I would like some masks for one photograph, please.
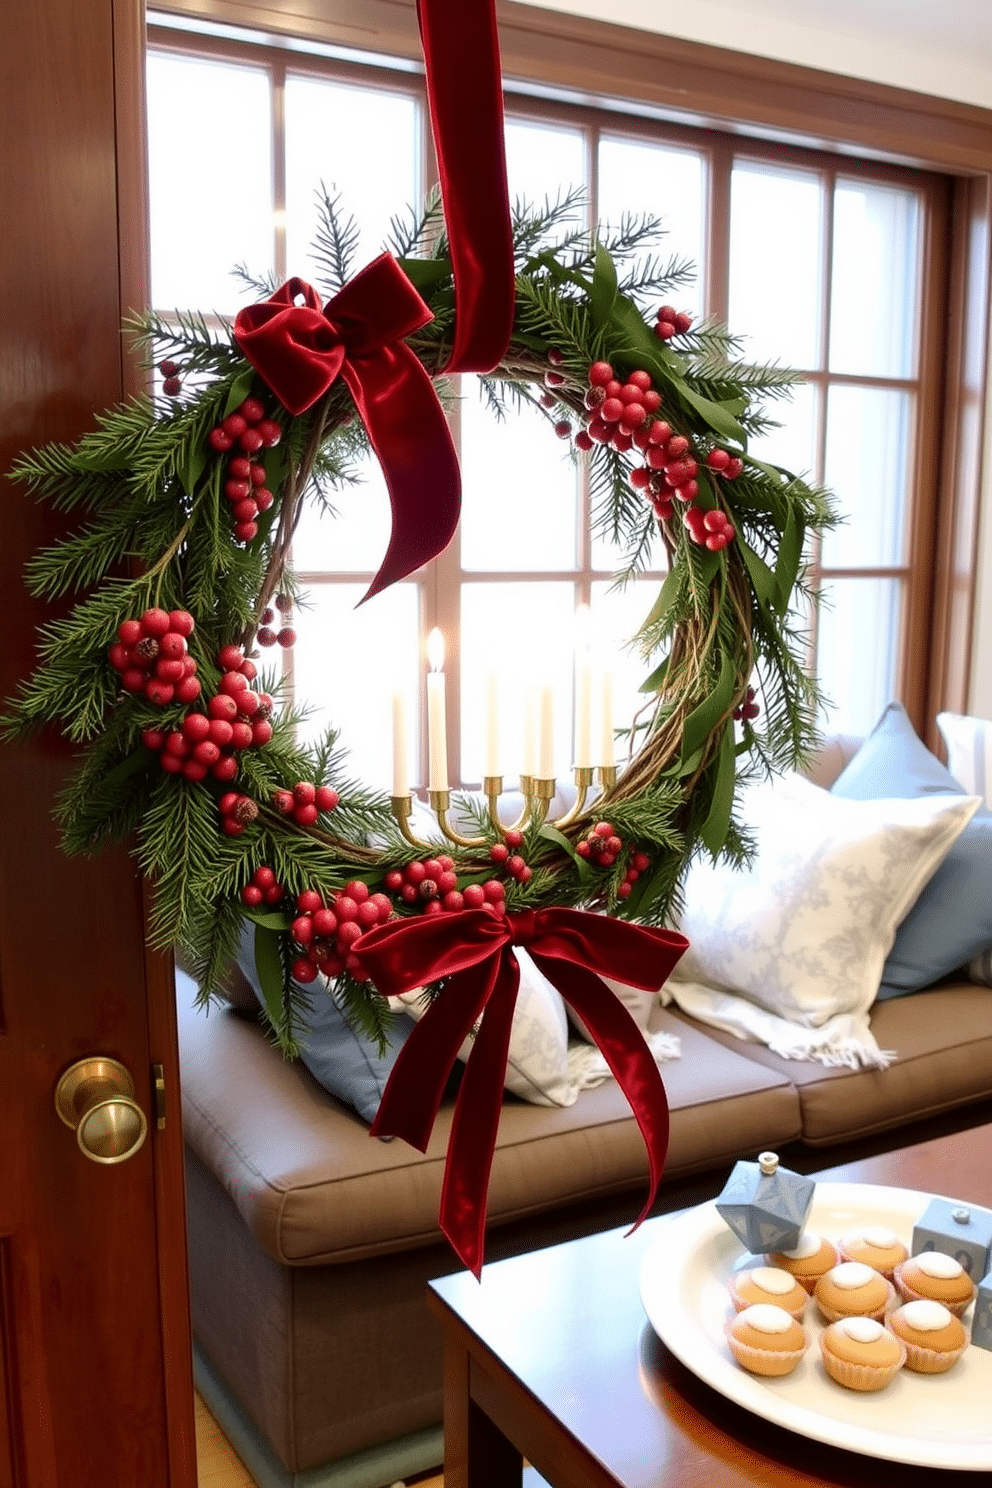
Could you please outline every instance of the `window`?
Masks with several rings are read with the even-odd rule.
[[[792,399],[770,410],[783,422],[754,452],[832,487],[846,521],[809,555],[826,603],[809,617],[809,657],[832,704],[825,726],[862,732],[906,682],[929,607],[935,459],[922,431],[938,427],[937,340],[926,332],[930,307],[944,295],[941,261],[924,247],[946,233],[946,199],[938,178],[919,172],[593,108],[510,95],[506,109],[510,194],[535,203],[581,187],[588,226],[632,212],[661,215],[668,233],[661,251],[698,266],[677,301],[695,315],[717,315],[742,337],[747,358],[793,366],[806,378]],[[454,423],[463,471],[463,514],[456,540],[430,568],[354,610],[386,547],[390,509],[379,471],[340,495],[338,523],[304,517],[293,556],[311,597],[295,649],[284,657],[292,687],[313,706],[312,728],[334,722],[365,780],[388,790],[391,774],[391,694],[403,692],[412,726],[413,780],[424,780],[423,637],[437,624],[447,637],[450,779],[471,787],[483,776],[484,700],[492,670],[498,672],[501,766],[508,782],[520,770],[525,693],[532,681],[555,679],[555,771],[563,776],[572,764],[572,675],[578,605],[589,605],[592,643],[611,659],[617,724],[630,719],[644,669],[624,647],[655,597],[659,570],[617,592],[608,545],[590,537],[590,493],[583,465],[530,413],[497,428],[467,377]],[[382,248],[392,214],[403,214],[434,178],[422,83],[414,72],[153,28],[148,59],[153,297],[159,312],[194,308],[228,314],[250,299],[227,270],[241,261],[256,275],[315,277],[308,253],[315,220],[315,189],[322,181],[362,227],[356,269]],[[197,254],[172,251],[195,230]]]

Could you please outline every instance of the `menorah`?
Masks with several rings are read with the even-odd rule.
[[[552,690],[543,687],[537,705],[529,708],[525,730],[525,765],[518,782],[524,803],[516,822],[503,824],[497,808],[504,789],[503,775],[492,766],[497,752],[497,712],[494,679],[490,679],[487,715],[487,768],[482,781],[492,835],[505,839],[508,833],[531,829],[545,822],[559,785],[553,767]],[[592,765],[591,720],[592,669],[586,654],[577,669],[575,737],[577,761],[572,770],[576,791],[575,800],[562,815],[548,822],[559,831],[581,816],[595,783],[604,791],[616,783],[610,676],[605,667],[600,680],[601,764]],[[490,836],[468,836],[458,830],[450,820],[452,797],[447,774],[446,719],[443,661],[445,648],[440,631],[434,629],[428,639],[427,710],[429,768],[427,797],[441,833],[452,844],[462,848],[484,847],[492,840]],[[394,696],[393,711],[394,777],[391,810],[403,837],[414,847],[425,850],[431,845],[419,839],[412,829],[413,795],[407,784],[404,700]]]

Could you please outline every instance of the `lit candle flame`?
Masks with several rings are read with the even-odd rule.
[[[439,627],[434,627],[429,634],[426,645],[428,662],[432,671],[437,672],[443,670],[445,655],[445,644],[443,635]]]

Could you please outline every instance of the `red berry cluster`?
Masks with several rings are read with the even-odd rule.
[[[676,335],[687,332],[692,324],[692,318],[688,313],[676,311],[671,305],[663,305],[657,310],[655,330],[658,336],[662,339],[667,341]]]
[[[257,804],[251,797],[235,792],[228,792],[221,797],[217,805],[221,816],[222,829],[227,836],[239,836],[257,819],[259,812]]]
[[[291,790],[282,789],[275,792],[271,803],[280,814],[290,817],[298,826],[307,827],[315,825],[320,814],[334,810],[339,800],[338,792],[331,787],[324,785],[316,785],[310,782],[297,782]]]
[[[254,458],[262,449],[274,447],[281,441],[282,429],[278,422],[265,416],[265,407],[258,398],[249,397],[209,433],[208,442],[215,452],[225,454],[234,451],[227,463],[223,492],[231,507],[235,537],[241,542],[250,542],[258,533],[257,516],[272,507],[274,495],[266,486],[266,466]]]
[[[178,397],[182,390],[182,382],[179,375],[182,370],[180,364],[172,360],[166,359],[159,364],[159,370],[163,378],[163,392],[170,397]]]
[[[159,754],[161,767],[169,773],[182,773],[187,780],[198,782],[210,775],[222,782],[232,782],[238,774],[237,751],[267,745],[272,737],[272,699],[266,694],[254,691],[249,684],[256,678],[256,668],[238,646],[231,644],[221,648],[216,660],[222,669],[218,692],[208,700],[206,712],[189,712],[176,730],[146,729],[141,736],[145,745]]]
[[[110,663],[121,675],[122,686],[130,693],[141,693],[156,706],[164,707],[175,701],[186,703],[194,701],[201,693],[201,685],[196,675],[197,663],[188,653],[187,638],[194,630],[194,618],[184,610],[166,611],[152,606],[137,619],[125,619],[118,628],[118,639],[108,650]]]
[[[673,518],[676,500],[686,507],[683,521],[692,540],[717,552],[735,537],[735,528],[721,511],[719,520],[704,527],[689,510],[699,494],[699,459],[688,437],[674,431],[668,422],[655,416],[663,402],[646,370],[633,370],[622,383],[611,365],[603,360],[590,366],[584,402],[588,411],[586,426],[575,435],[575,447],[588,451],[597,443],[607,444],[621,454],[636,449],[643,452],[645,464],[632,468],[629,478],[631,486],[646,496],[660,522]],[[708,471],[729,480],[742,473],[742,461],[717,447],[704,456]],[[548,386],[561,386],[563,375],[550,370],[544,377]],[[567,421],[560,421],[554,428],[564,438],[572,431]],[[692,318],[672,312],[682,329],[687,329]],[[661,324],[674,327],[675,321],[666,319]],[[543,395],[554,403],[553,393]]]
[[[279,904],[285,895],[284,886],[278,881],[272,868],[263,864],[255,870],[249,882],[241,891],[241,899],[248,907],[271,906]]]
[[[756,701],[756,695],[754,687],[748,685],[745,698],[734,711],[732,716],[735,721],[744,721],[751,722],[759,716],[761,711],[760,706]]]
[[[277,644],[285,648],[293,647],[297,638],[296,631],[291,625],[292,601],[291,596],[280,594],[275,597],[275,607],[282,619],[281,628],[276,632],[272,627],[275,617],[273,608],[265,608],[261,618],[261,626],[256,635],[256,640],[261,647],[268,647]]]
[[[740,475],[743,469],[743,462],[737,457],[730,455],[729,451],[716,447],[709,452],[705,460],[707,467],[713,472],[731,480]]]
[[[723,511],[719,508],[704,511],[693,505],[685,511],[683,521],[693,541],[713,551],[718,551],[729,544],[735,535],[735,528]]]
[[[505,830],[503,843],[494,844],[490,849],[490,858],[494,863],[504,866],[509,875],[521,883],[526,883],[532,876],[532,870],[517,850],[523,843],[523,834],[518,829]]]
[[[576,843],[576,852],[595,866],[602,868],[610,868],[615,864],[625,845],[612,824],[606,821],[600,821],[590,828],[587,835]],[[650,860],[645,853],[637,851],[631,854],[627,871],[624,879],[617,889],[618,898],[628,898],[641,873],[649,867]]]
[[[629,897],[638,878],[650,865],[650,859],[643,852],[635,852],[630,859],[630,864],[623,881],[617,888],[617,896],[622,899]]]
[[[484,908],[495,914],[505,912],[505,890],[502,883],[495,879],[466,885],[463,891],[458,890],[453,860],[447,854],[409,863],[402,869],[390,870],[385,877],[385,887],[406,905],[427,914],[452,913],[465,909]]]
[[[585,837],[577,842],[576,851],[579,856],[589,860],[596,866],[606,868],[613,866],[623,847],[623,841],[609,822],[601,821],[591,827]]]
[[[356,981],[366,981],[369,977],[353,953],[354,944],[366,930],[389,919],[393,912],[392,904],[387,894],[370,892],[369,886],[361,880],[354,880],[337,893],[328,906],[317,890],[305,890],[297,898],[298,913],[289,930],[293,940],[304,949],[304,954],[293,962],[292,975],[297,982],[307,983],[313,981],[319,972],[332,978],[347,970]]]
[[[667,437],[671,432],[667,424],[662,424],[653,417],[662,404],[661,396],[653,386],[650,374],[640,369],[631,372],[625,382],[621,382],[608,362],[596,362],[589,368],[588,379],[589,385],[583,400],[587,411],[586,428],[576,433],[575,442],[578,448],[589,451],[594,443],[608,444],[622,454],[635,447],[647,449],[649,432],[653,430],[656,442],[662,429]],[[561,375],[548,373],[545,380]]]

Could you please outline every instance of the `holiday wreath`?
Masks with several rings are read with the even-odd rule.
[[[208,1001],[251,920],[265,1015],[280,1046],[292,1054],[318,978],[363,1031],[383,1034],[390,994],[424,984],[435,999],[403,1050],[373,1128],[425,1146],[456,1049],[477,1028],[449,1144],[441,1224],[468,1265],[481,1266],[485,1199],[517,980],[512,944],[524,944],[586,1022],[629,1098],[648,1147],[654,1196],[667,1144],[667,1107],[657,1069],[625,1014],[593,972],[658,988],[686,944],[665,926],[692,853],[747,853],[732,811],[736,784],[748,769],[795,766],[813,743],[818,689],[804,668],[797,610],[808,534],[831,521],[829,498],[796,475],[753,458],[747,442],[770,422],[762,401],[789,391],[792,373],[742,364],[733,338],[671,305],[689,267],[647,254],[659,222],[632,218],[591,235],[574,230],[575,199],[509,215],[503,254],[507,292],[487,324],[467,245],[489,231],[492,192],[474,192],[476,157],[442,156],[446,200],[393,227],[391,250],[350,278],[355,231],[325,192],[316,254],[329,300],[301,280],[254,286],[265,296],[220,333],[196,315],[142,315],[131,328],[162,377],[161,390],[108,411],[81,440],[25,453],[12,474],[69,517],[69,535],[32,559],[26,580],[33,595],[71,607],[41,631],[38,667],[7,706],[7,736],[54,723],[80,748],[79,767],[57,807],[65,849],[89,853],[128,840],[154,889],[150,936],[156,946],[182,948]],[[574,809],[548,822],[548,781],[524,780],[529,809],[515,828],[502,824],[494,802],[455,797],[469,831],[444,830],[449,793],[431,794],[440,829],[423,844],[407,828],[407,802],[375,793],[351,776],[332,729],[311,746],[297,740],[298,708],[285,705],[269,647],[293,643],[291,541],[305,501],[333,516],[334,494],[369,447],[381,461],[392,501],[393,537],[367,599],[441,551],[456,529],[460,498],[456,461],[437,394],[451,370],[479,370],[493,406],[528,402],[589,469],[595,528],[617,547],[619,584],[644,571],[660,543],[668,576],[632,642],[644,662],[643,705],[626,730],[627,763],[582,780]],[[497,65],[486,5],[458,12],[489,44],[492,149],[501,149]],[[448,26],[432,106],[440,139],[446,81],[461,79]],[[449,147],[467,103],[460,99],[446,121]],[[489,348],[460,349],[480,328]]]
[[[508,352],[484,382],[491,401],[528,400],[591,467],[596,527],[619,547],[618,583],[648,567],[654,545],[663,544],[669,572],[634,641],[645,662],[644,707],[629,728],[629,763],[560,831],[535,814],[522,833],[502,826],[469,795],[455,803],[475,822],[471,846],[438,838],[430,864],[402,833],[388,799],[351,778],[332,731],[312,747],[295,742],[299,711],[280,707],[276,670],[260,671],[267,647],[292,644],[290,542],[304,500],[333,515],[333,494],[370,437],[341,378],[301,413],[289,414],[242,352],[243,322],[220,341],[201,318],[146,316],[134,327],[165,373],[163,397],[139,397],[106,414],[75,446],[52,445],[25,455],[12,472],[60,510],[82,517],[76,532],[36,555],[26,574],[31,593],[48,600],[84,592],[69,614],[44,627],[38,667],[9,708],[7,733],[54,722],[84,751],[58,811],[66,850],[85,853],[133,836],[141,867],[154,883],[153,943],[184,948],[208,997],[235,950],[244,918],[254,920],[267,1015],[282,1046],[291,1051],[307,984],[323,972],[352,1016],[374,1031],[389,1014],[350,947],[360,931],[388,917],[443,913],[500,901],[510,910],[573,905],[656,926],[670,915],[684,863],[698,848],[742,854],[731,806],[743,759],[774,769],[797,764],[813,741],[817,696],[793,628],[807,533],[831,520],[828,499],[800,478],[750,457],[746,439],[768,425],[758,396],[786,392],[796,378],[778,368],[742,366],[726,333],[663,304],[652,325],[636,302],[671,290],[687,269],[642,258],[627,279],[617,274],[659,230],[656,221],[630,221],[589,241],[548,238],[575,201],[515,215],[516,317]],[[430,258],[413,255],[439,228],[434,206],[395,245],[397,262],[434,317],[404,341],[430,374],[445,364],[452,326],[451,266],[442,244]],[[326,196],[319,250],[336,294],[347,280],[349,229]],[[257,310],[275,309],[314,292],[294,280]]]

